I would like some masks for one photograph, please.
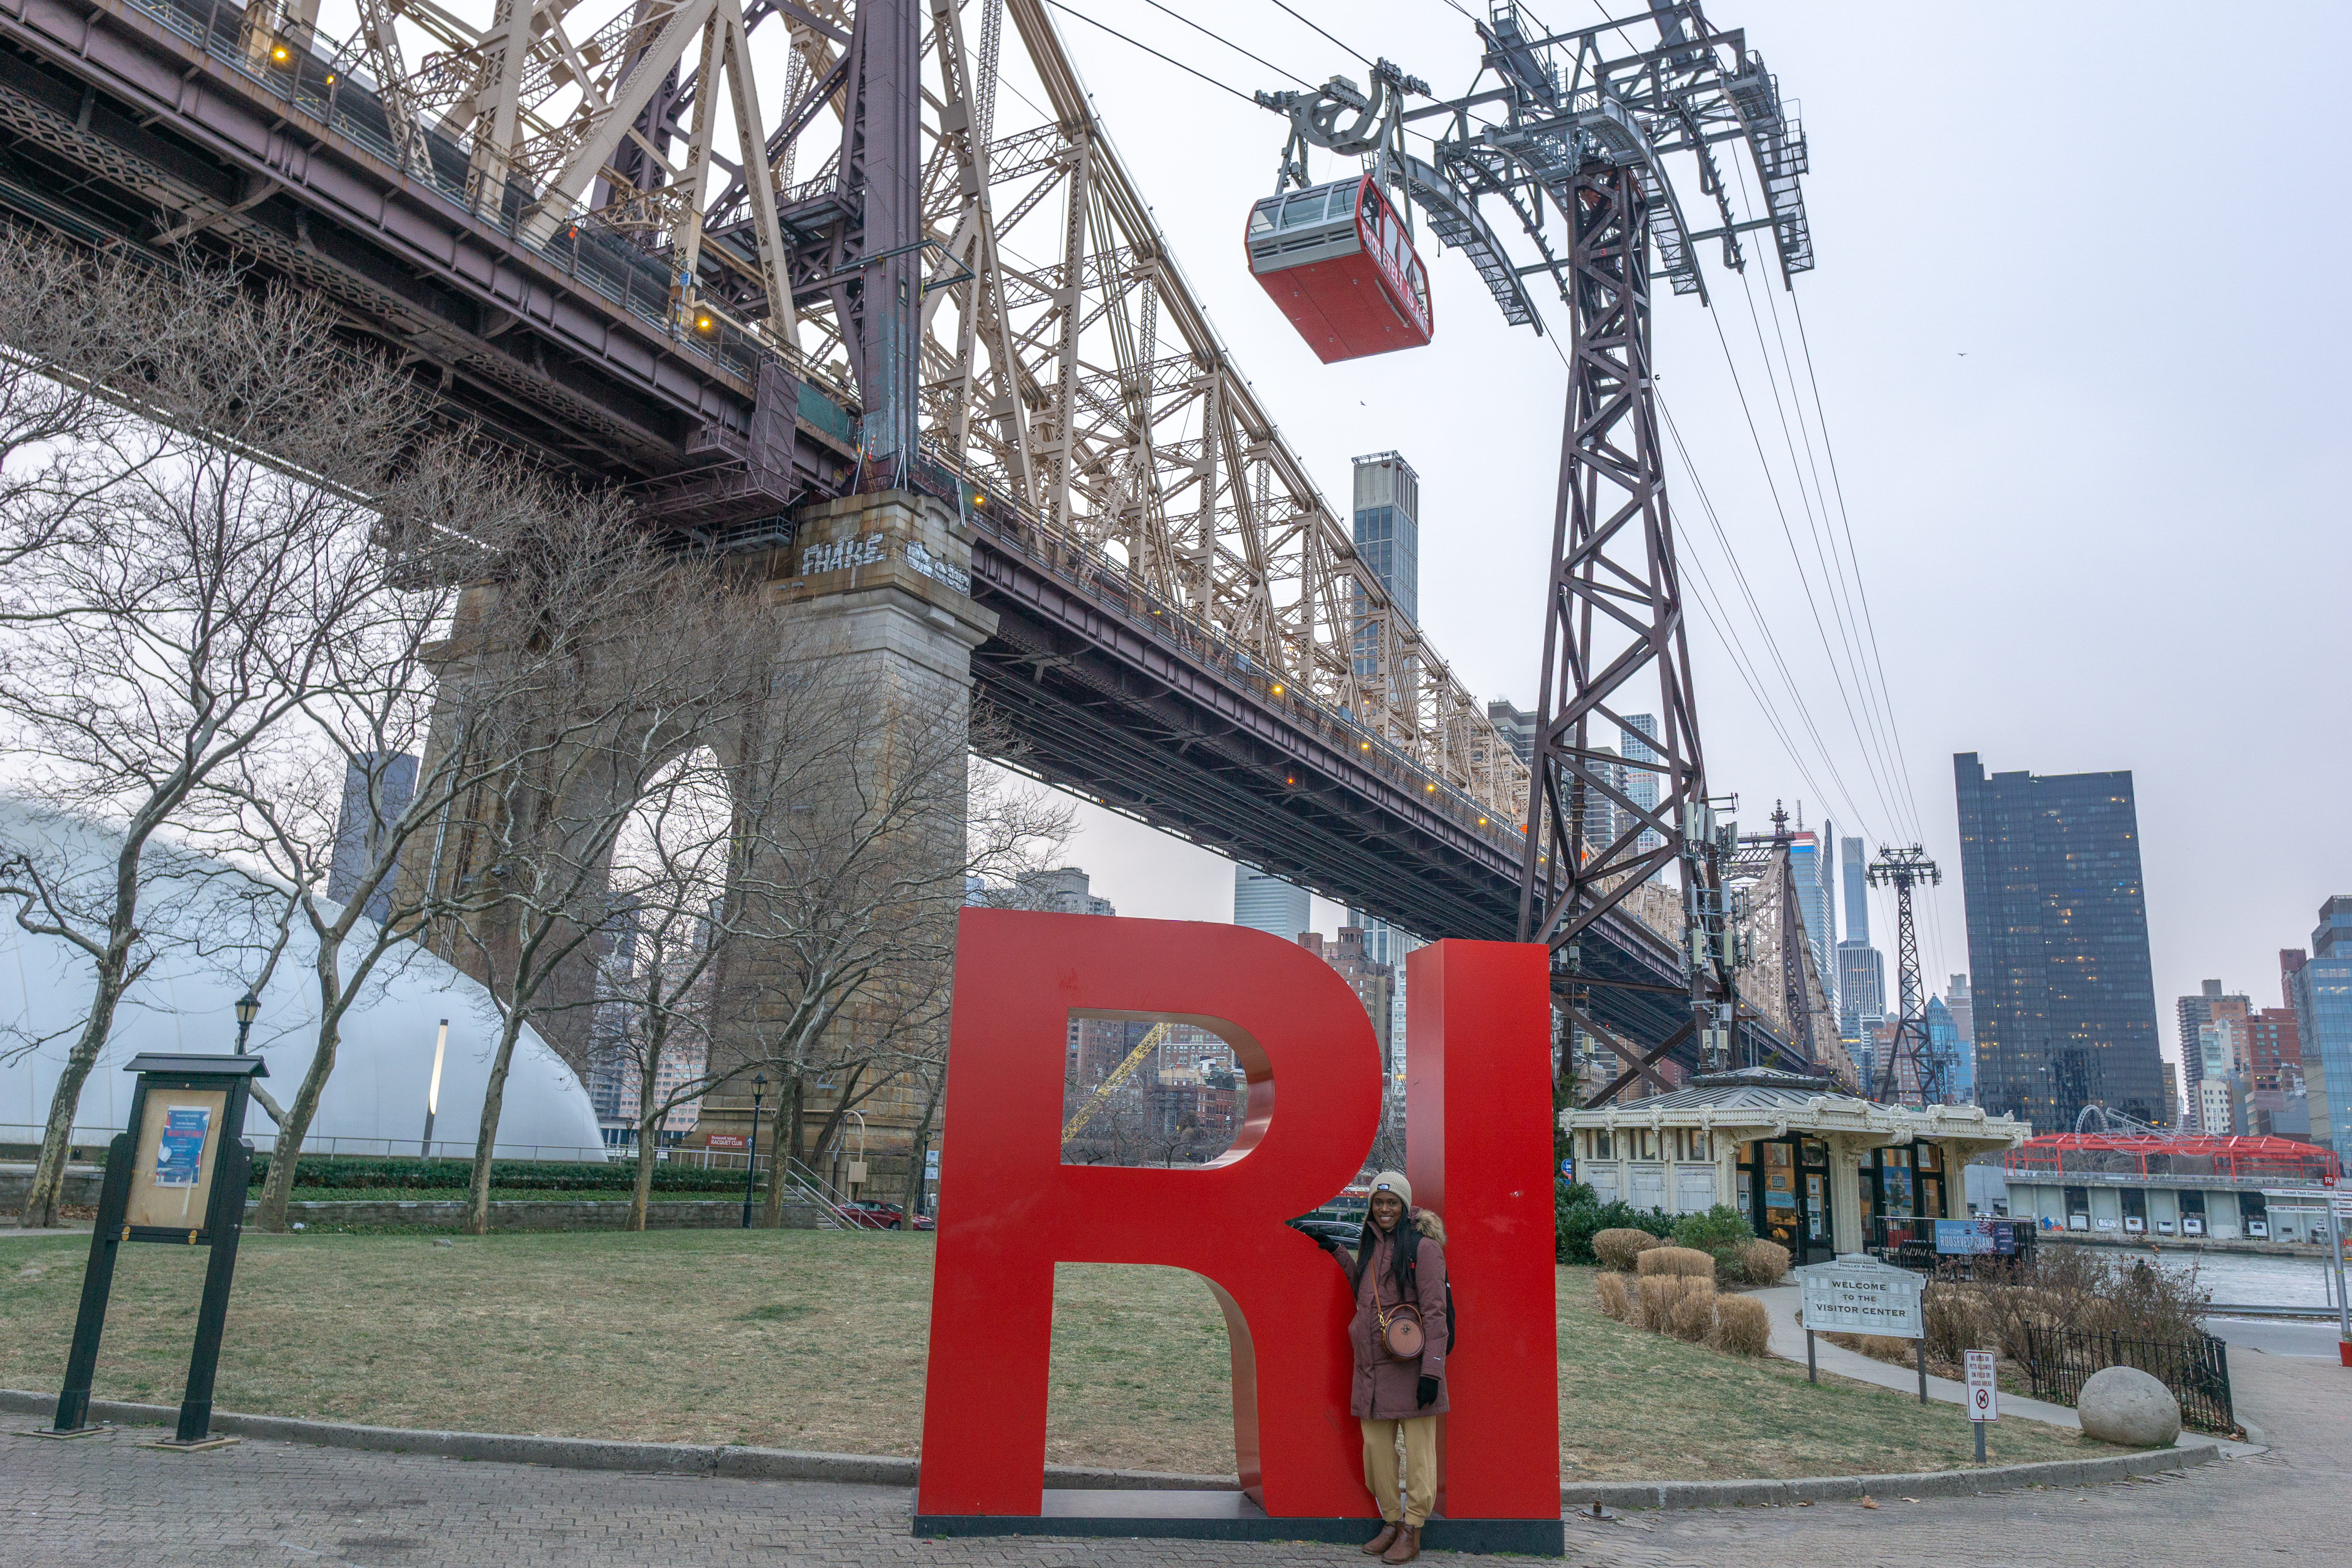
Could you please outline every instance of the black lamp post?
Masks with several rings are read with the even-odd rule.
[[[261,1004],[249,989],[235,1005],[235,1013],[238,1027],[235,1054],[241,1056],[247,1054],[247,1037]]]
[[[741,1228],[751,1228],[755,1183],[758,1127],[766,1079],[761,1072],[754,1077],[754,1103],[750,1138],[746,1145],[747,1163],[746,1185],[741,1215]]]

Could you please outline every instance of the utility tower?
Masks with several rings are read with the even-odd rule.
[[[1511,0],[1493,0],[1480,34],[1482,70],[1462,97],[1391,114],[1427,126],[1433,142],[1426,163],[1374,131],[1356,137],[1423,212],[1428,231],[1471,259],[1508,321],[1545,331],[1528,286],[1548,275],[1570,309],[1571,342],[1523,860],[1519,939],[1550,946],[1555,999],[1565,1023],[1604,1043],[1628,1065],[1593,1103],[1607,1099],[1696,1037],[1701,1062],[1727,1061],[1735,1011],[1733,935],[1723,876],[1738,838],[1707,794],[1651,352],[1654,280],[1708,302],[1696,246],[1717,239],[1726,268],[1744,269],[1743,235],[1769,232],[1785,285],[1814,263],[1799,178],[1806,170],[1805,138],[1743,31],[1716,29],[1696,0],[1651,0],[1646,17],[1549,34]],[[1591,990],[1633,981],[1598,972],[1580,940],[1595,921],[1670,871],[1679,882],[1689,1016],[1661,1041],[1626,1042],[1592,1017]],[[1260,95],[1290,118],[1297,142],[1335,148],[1334,125],[1369,106],[1352,84],[1338,79],[1317,94]],[[1731,176],[1717,159],[1747,146],[1762,214],[1748,218],[1733,206]],[[1480,206],[1499,200],[1538,259],[1506,253]],[[1629,717],[1656,715],[1640,762],[1616,754]],[[1417,84],[1385,60],[1375,70],[1394,106]],[[1638,801],[1624,782],[1630,770],[1654,775],[1654,799]],[[1694,230],[1685,203],[1712,205],[1709,227]]]
[[[1883,847],[1866,872],[1871,886],[1893,886],[1897,898],[1897,959],[1898,1025],[1890,1047],[1877,1063],[1870,1097],[1879,1101],[1908,1098],[1907,1089],[1923,1104],[1939,1103],[1949,1086],[1944,1082],[1944,1064],[1930,1055],[1927,1035],[1925,1002],[1912,900],[1915,884],[1939,885],[1940,871],[1919,845],[1898,848]]]

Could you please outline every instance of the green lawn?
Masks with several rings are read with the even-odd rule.
[[[851,1232],[658,1231],[645,1233],[514,1233],[442,1245],[418,1235],[247,1237],[215,1395],[220,1408],[423,1427],[712,1442],[905,1455],[918,1451],[931,1258],[929,1237]],[[1957,1409],[1832,1379],[1809,1387],[1800,1367],[1738,1360],[1612,1323],[1591,1308],[1591,1269],[1559,1270],[1564,1477],[1671,1479],[1805,1475],[1944,1468],[1969,1462],[1969,1434]],[[1054,1462],[1230,1474],[1234,1468],[1224,1327],[1206,1288],[1177,1269],[1066,1266],[1058,1276],[1047,1453]],[[204,1259],[199,1249],[129,1247],[120,1267],[95,1387],[100,1396],[174,1403],[184,1370]],[[69,1237],[0,1240],[0,1387],[49,1391],[60,1378],[89,1241]],[[2004,1420],[1993,1436],[1997,1461],[2053,1458],[2107,1450],[2029,1421]]]

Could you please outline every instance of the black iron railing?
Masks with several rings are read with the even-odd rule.
[[[2033,1395],[2077,1405],[2083,1386],[2095,1373],[2116,1365],[2133,1366],[2157,1378],[2179,1400],[2184,1426],[2218,1434],[2243,1435],[2234,1418],[2226,1342],[2205,1333],[2189,1341],[2152,1340],[2053,1328],[2027,1329],[2020,1360],[2032,1383]]]

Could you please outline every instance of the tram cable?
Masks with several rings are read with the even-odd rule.
[[[1759,354],[1782,434],[1793,483],[1808,525],[1808,535],[1822,577],[1822,595],[1828,600],[1831,618],[1839,626],[1839,647],[1861,702],[1862,729],[1856,734],[1867,752],[1874,774],[1884,778],[1883,791],[1895,828],[1902,831],[1904,813],[1895,803],[1903,794],[1895,786],[1896,773],[1888,756],[1880,708],[1863,663],[1850,605],[1844,601],[1844,574],[1842,564],[1833,564],[1834,542],[1823,542],[1824,520],[1806,482],[1805,464],[1799,458],[1797,436],[1790,425],[1790,399],[1782,397],[1779,374],[1761,330],[1761,313],[1756,309],[1752,279],[1742,269],[1742,295],[1750,316]],[[1839,654],[1830,651],[1825,637],[1824,648],[1835,668]],[[1806,572],[1801,558],[1796,559],[1801,574]],[[1798,553],[1791,540],[1792,558]]]
[[[1045,4],[1065,14],[1085,22],[1255,107],[1255,98],[1233,87],[1104,23],[1066,5],[1064,0],[1045,0]]]
[[[1157,0],[1145,0],[1148,5],[1271,71],[1311,90],[1315,85],[1297,74],[1275,64],[1244,48]]]
[[[1660,417],[1709,526],[1796,711],[1843,801],[1847,816],[1861,825],[1864,816],[1855,803],[1858,798],[1844,778],[1798,682],[1721,520],[1665,399],[1659,397]],[[1791,753],[1801,771],[1805,765]]]
[[[1802,556],[1796,544],[1791,525],[1757,425],[1748,391],[1722,326],[1719,310],[1708,312],[1713,322],[1777,514],[1802,586],[1806,601],[1858,744],[1863,747],[1864,765],[1869,769],[1887,819],[1899,817],[1887,797],[1887,791],[1869,756],[1869,746],[1831,643],[1813,590],[1811,574],[1805,571]]]

